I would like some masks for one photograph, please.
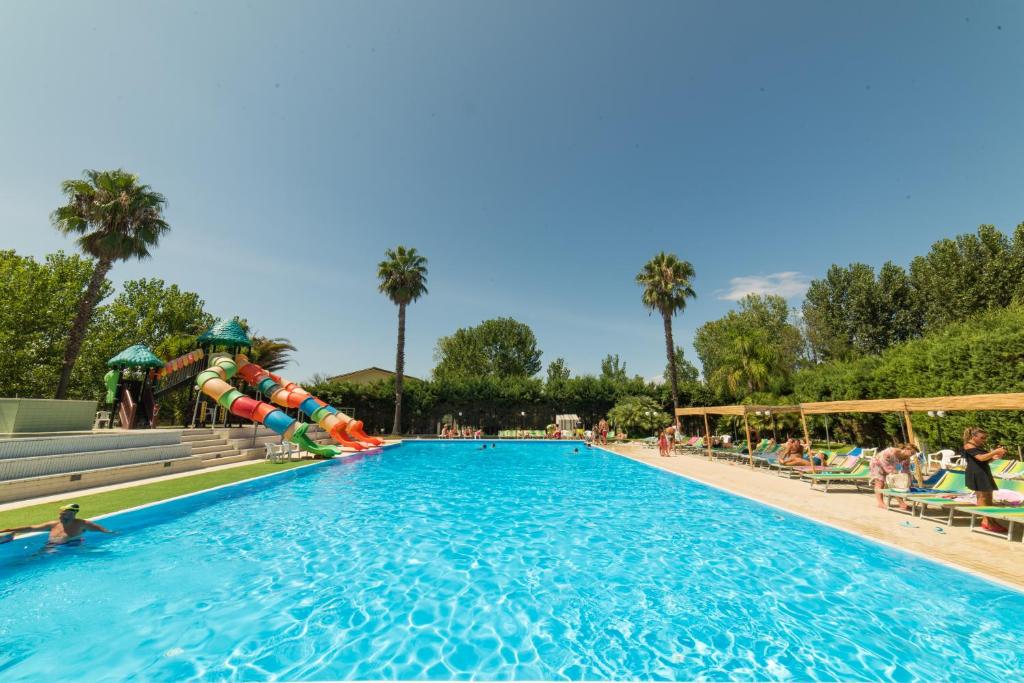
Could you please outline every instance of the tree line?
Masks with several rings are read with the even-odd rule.
[[[973,232],[934,242],[927,253],[913,258],[907,268],[889,261],[877,270],[864,263],[831,266],[824,277],[811,282],[801,307],[792,310],[782,297],[750,295],[724,317],[704,324],[696,332],[695,345],[708,389],[716,403],[783,403],[1020,391],[1024,340],[1024,227],[1021,223],[1010,236],[987,224]],[[933,444],[956,445],[957,427],[982,418],[1000,439],[1024,441],[1024,423],[1019,415],[1008,413],[982,416],[960,413],[943,417],[921,416],[919,435]],[[840,437],[861,442],[882,442],[900,433],[899,421],[890,416],[841,416],[831,419]]]

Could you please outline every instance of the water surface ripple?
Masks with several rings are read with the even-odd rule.
[[[1024,671],[1023,595],[962,573],[579,444],[499,442],[496,450],[478,451],[479,443],[412,443],[351,463],[332,463],[114,518],[108,524],[125,532],[50,554],[30,554],[0,545],[0,680],[36,680],[613,679],[976,681],[1011,680]]]

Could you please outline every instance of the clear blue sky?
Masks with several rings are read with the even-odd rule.
[[[646,259],[663,248],[695,263],[697,298],[676,322],[677,337],[688,349],[695,327],[728,311],[737,290],[782,291],[799,304],[802,284],[836,262],[905,263],[935,240],[991,222],[1008,231],[1024,218],[1024,6],[1018,2],[885,2],[234,2],[6,2],[0,8],[0,246],[39,256],[70,244],[49,227],[48,214],[60,201],[59,182],[88,168],[125,167],[168,196],[172,233],[148,262],[117,265],[112,278],[160,277],[200,292],[214,314],[246,316],[262,334],[290,337],[298,347],[295,378],[372,366],[393,367],[396,311],[376,289],[375,267],[387,246],[414,245],[430,259],[430,295],[408,311],[408,372],[429,374],[436,338],[490,317],[511,315],[533,326],[547,361],[562,355],[576,372],[595,372],[605,353],[620,353],[631,373],[656,376],[665,368],[661,324],[642,309],[633,277]]]

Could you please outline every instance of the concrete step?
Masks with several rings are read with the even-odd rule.
[[[211,436],[210,438],[193,440],[182,443],[187,443],[191,445],[194,450],[210,446],[223,445],[227,442],[221,438],[216,438]]]
[[[236,454],[215,459],[211,458],[212,459],[203,460],[203,467],[210,467],[219,466],[232,463],[250,460],[257,460],[258,458],[246,453],[234,453]]]
[[[192,454],[195,455],[204,456],[208,454],[231,450],[237,450],[234,446],[222,441],[220,442],[206,445],[198,447],[194,446],[192,448]]]
[[[198,455],[204,462],[209,461],[215,461],[219,462],[223,460],[232,458],[238,455],[239,451],[236,449],[233,448],[229,449],[225,449],[209,453]]]
[[[216,438],[212,429],[189,429],[181,432],[181,441],[184,443],[206,440]]]

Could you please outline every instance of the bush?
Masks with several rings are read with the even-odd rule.
[[[919,397],[1018,392],[1024,391],[1024,306],[1015,305],[1007,308],[987,311],[965,322],[954,324],[922,338],[891,347],[879,355],[860,358],[852,361],[824,363],[798,372],[794,379],[795,393],[800,402],[905,397]],[[959,447],[960,434],[967,425],[982,425],[991,432],[993,443],[1001,441],[1021,443],[1024,439],[1024,423],[1021,413],[1014,411],[991,411],[986,413],[966,412],[950,413],[944,418],[915,414],[912,418],[916,435],[932,450],[942,447]],[[837,433],[860,442],[884,443],[885,438],[901,435],[900,415],[836,416]]]

